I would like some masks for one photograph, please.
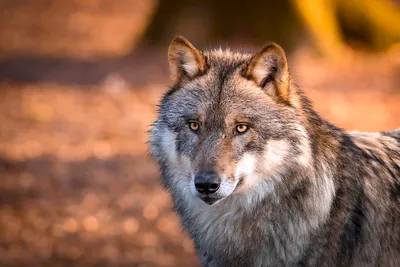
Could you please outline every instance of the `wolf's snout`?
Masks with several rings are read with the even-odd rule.
[[[220,179],[218,175],[216,173],[212,172],[199,172],[195,177],[194,181],[195,187],[198,192],[202,194],[208,195],[214,193],[219,189],[220,185]]]

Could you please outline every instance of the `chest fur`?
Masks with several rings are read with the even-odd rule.
[[[185,227],[193,239],[197,249],[199,257],[208,262],[212,262],[219,266],[279,266],[279,263],[294,263],[300,258],[309,241],[309,235],[315,226],[310,220],[303,215],[295,212],[284,213],[280,210],[276,212],[273,206],[267,207],[264,202],[250,210],[239,208],[229,200],[224,203],[219,203],[215,206],[209,206],[193,198],[192,202],[187,202],[189,206],[183,210],[179,214]]]

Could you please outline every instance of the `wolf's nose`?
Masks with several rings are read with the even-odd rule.
[[[220,185],[220,181],[219,177],[216,173],[212,172],[199,172],[195,177],[194,181],[196,189],[199,193],[208,195],[214,193],[219,189]]]

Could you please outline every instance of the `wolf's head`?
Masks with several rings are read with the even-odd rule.
[[[171,43],[168,53],[171,75],[173,83],[170,89],[164,96],[160,105],[159,116],[151,132],[151,152],[161,166],[166,187],[183,195],[199,198],[210,205],[224,198],[250,194],[260,197],[274,191],[284,183],[287,188],[287,183],[283,180],[286,173],[309,165],[310,148],[301,113],[301,97],[290,81],[286,57],[282,48],[274,43],[269,44],[257,53],[237,53],[225,50],[199,51],[184,38],[178,36]]]

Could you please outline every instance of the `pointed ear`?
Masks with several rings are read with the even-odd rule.
[[[206,68],[206,62],[204,57],[201,52],[194,47],[188,40],[181,36],[176,36],[171,43],[169,47],[168,54],[170,73],[171,77],[174,82],[178,82],[184,79],[191,79],[197,75],[205,72]]]
[[[270,95],[279,102],[289,103],[289,74],[286,56],[284,50],[278,45],[274,43],[270,43],[263,48],[260,52],[254,55],[250,62],[246,72],[246,77],[251,80],[252,80]]]

